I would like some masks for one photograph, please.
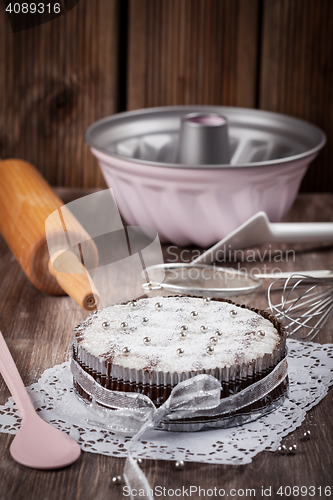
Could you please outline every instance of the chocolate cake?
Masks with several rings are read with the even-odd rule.
[[[221,398],[227,397],[261,379],[271,371],[285,355],[286,334],[280,323],[267,312],[236,305],[225,299],[207,299],[185,296],[172,297],[145,298],[125,304],[115,305],[92,314],[80,325],[76,327],[74,341],[72,345],[72,356],[81,368],[103,387],[112,391],[138,392],[149,397],[157,407],[165,402],[174,386],[182,381],[199,374],[209,374],[221,381]],[[242,413],[262,408],[282,397],[286,393],[287,383],[286,379],[265,398],[240,411]],[[74,387],[81,397],[90,400],[91,396],[82,383],[74,378]]]

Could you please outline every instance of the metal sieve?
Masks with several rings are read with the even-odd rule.
[[[145,268],[145,275],[148,281],[141,286],[147,291],[160,290],[162,289],[174,293],[186,294],[207,297],[220,297],[242,295],[250,294],[258,291],[262,285],[261,279],[287,279],[288,284],[291,278],[295,279],[306,276],[309,280],[316,280],[325,282],[332,281],[332,272],[329,270],[295,271],[274,273],[262,273],[250,274],[231,268],[222,267],[214,265],[200,264],[191,263],[189,264],[177,263],[171,264],[159,264]]]

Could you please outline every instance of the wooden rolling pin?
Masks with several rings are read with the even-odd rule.
[[[16,159],[0,161],[0,231],[27,276],[36,288],[48,294],[55,295],[62,295],[66,293],[85,309],[92,310],[96,308],[99,297],[98,293],[89,274],[78,257],[78,252],[71,252],[65,236],[69,234],[74,235],[78,241],[88,241],[90,265],[90,269],[98,264],[98,252],[96,246],[84,229],[66,208],[37,170],[29,163]],[[45,221],[53,213],[55,214],[48,221],[48,234],[60,245],[56,254],[50,257],[46,240]],[[65,256],[62,260],[61,253]]]

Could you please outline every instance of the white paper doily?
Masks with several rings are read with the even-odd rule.
[[[194,433],[177,433],[161,431],[148,431],[137,445],[134,452],[135,457],[154,459],[177,460],[227,464],[242,464],[249,463],[255,455],[264,450],[275,451],[281,443],[282,438],[300,426],[305,416],[306,412],[321,401],[327,393],[329,386],[333,384],[333,344],[322,345],[310,342],[306,343],[290,339],[288,343],[289,353],[288,357],[290,389],[288,398],[279,408],[267,415],[253,422],[233,428],[212,430]],[[41,417],[65,432],[78,441],[84,451],[119,457],[127,457],[126,446],[133,435],[91,426],[87,424],[85,406],[73,392],[72,377],[69,367],[69,361],[45,371],[37,383],[31,385],[28,389],[31,398]],[[6,404],[0,407],[0,432],[15,434],[20,426],[21,418],[14,402],[11,397]]]

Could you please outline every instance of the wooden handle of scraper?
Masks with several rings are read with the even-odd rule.
[[[27,276],[36,288],[48,294],[55,295],[61,295],[68,294],[85,309],[92,310],[97,306],[98,294],[88,273],[74,254],[76,261],[75,265],[79,266],[80,272],[76,273],[68,266],[73,265],[73,259],[62,263],[62,270],[58,256],[56,270],[51,266],[57,256],[51,256],[51,263],[46,239],[45,222],[50,214],[63,207],[63,203],[56,195],[38,171],[29,163],[16,159],[0,161],[0,231]],[[97,266],[98,260],[98,252],[96,246],[84,229],[70,213],[66,217],[66,230],[77,236],[77,240],[88,242],[90,262]],[[59,227],[55,219],[54,228],[54,238],[64,239],[64,228]],[[63,250],[67,260],[69,253],[66,246]]]

